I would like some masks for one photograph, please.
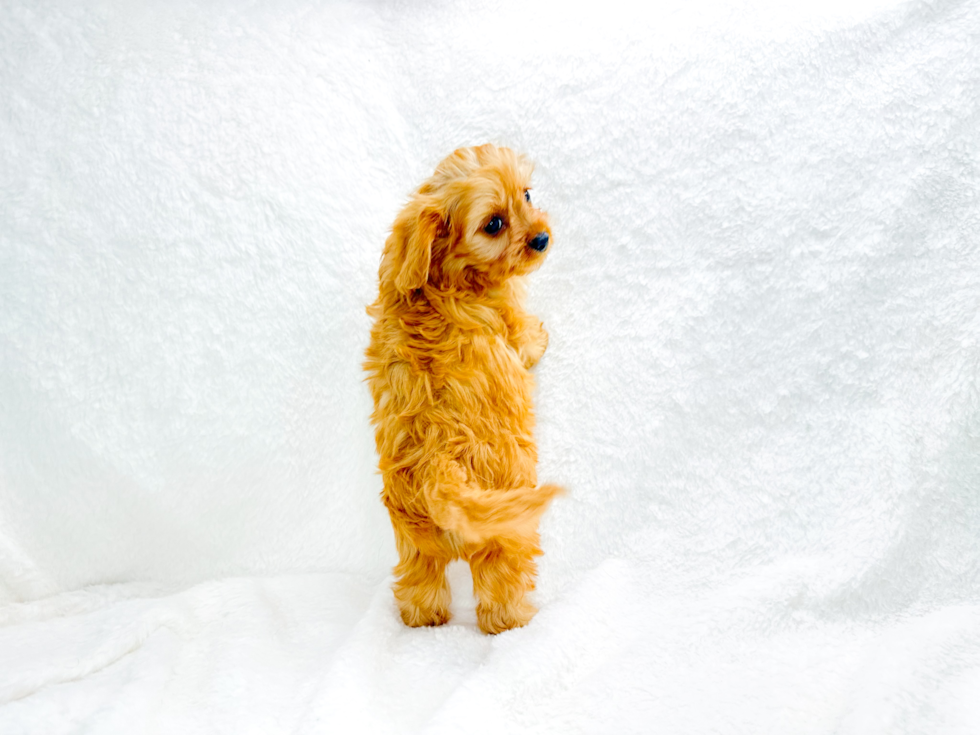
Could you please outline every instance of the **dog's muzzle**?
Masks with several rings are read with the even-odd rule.
[[[542,252],[547,249],[549,242],[549,235],[545,232],[541,232],[528,242],[528,246],[532,249],[538,252]]]

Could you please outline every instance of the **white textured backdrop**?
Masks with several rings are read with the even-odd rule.
[[[90,3],[0,2],[0,604],[0,732],[111,732],[954,733],[980,732],[980,116],[980,2],[859,0],[788,12],[781,2],[672,1],[648,6],[485,3]],[[544,519],[538,616],[529,628],[488,639],[476,631],[465,568],[453,569],[457,619],[441,630],[405,630],[398,621],[386,580],[395,556],[383,507],[360,365],[382,242],[406,195],[452,148],[492,140],[536,158],[535,201],[553,214],[556,247],[531,282],[531,305],[551,330],[551,348],[537,369],[541,478],[570,488]]]

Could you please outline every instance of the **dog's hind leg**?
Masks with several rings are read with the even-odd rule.
[[[542,553],[538,545],[530,540],[522,542],[509,539],[493,540],[469,558],[473,581],[474,591],[478,599],[477,615],[479,627],[486,633],[495,634],[509,629],[526,625],[538,611],[525,596],[535,587],[536,565],[533,558]]]
[[[451,557],[428,554],[420,550],[407,535],[396,526],[395,537],[400,559],[394,570],[396,577],[393,590],[404,624],[413,627],[442,625],[450,619],[449,607],[451,600],[451,593],[445,571]]]

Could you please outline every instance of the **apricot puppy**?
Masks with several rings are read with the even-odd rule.
[[[404,622],[410,626],[441,625],[449,620],[450,591],[444,570],[457,557],[469,561],[478,602],[478,626],[488,634],[526,625],[537,611],[526,596],[534,587],[539,543],[538,520],[560,487],[537,484],[531,369],[547,348],[548,336],[539,319],[525,313],[523,276],[541,266],[552,238],[546,213],[533,206],[529,192],[532,164],[507,148],[485,145],[459,149],[442,161],[398,215],[385,245],[379,272],[379,296],[367,311],[374,319],[365,365],[375,407],[372,417],[384,486],[382,497],[390,515],[400,560],[395,569],[394,594]]]

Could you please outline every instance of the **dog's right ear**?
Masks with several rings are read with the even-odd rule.
[[[405,295],[424,286],[428,279],[433,244],[440,232],[443,222],[441,214],[424,198],[418,197],[407,205],[395,220],[391,233],[386,242],[379,275],[382,282],[393,283],[397,291]]]

